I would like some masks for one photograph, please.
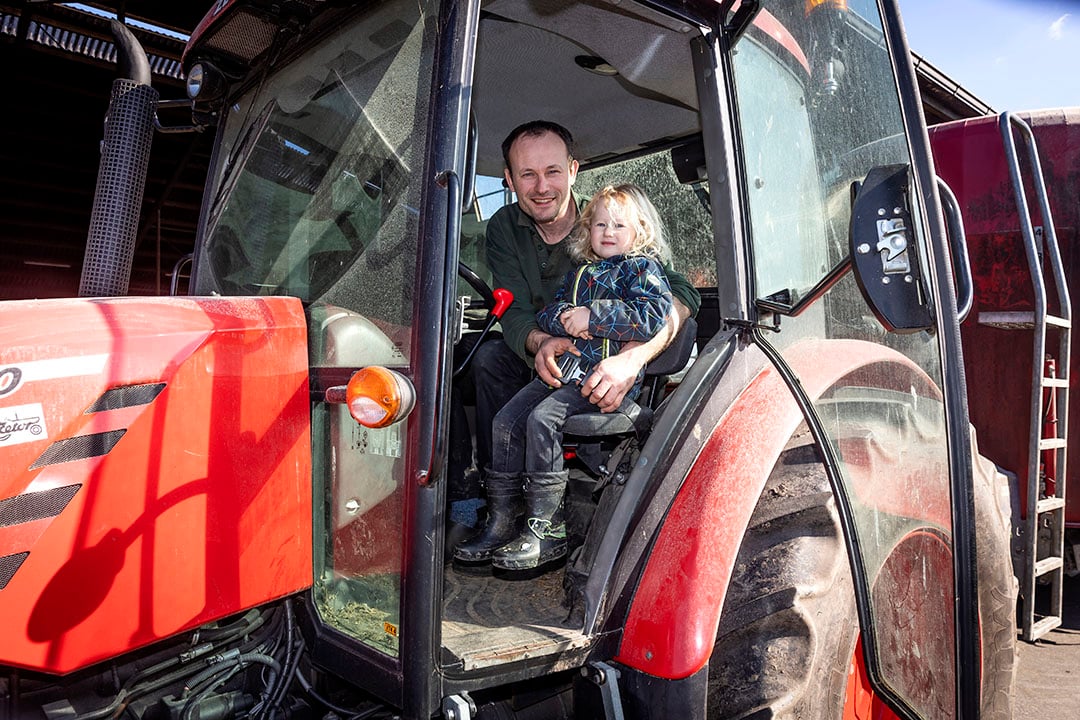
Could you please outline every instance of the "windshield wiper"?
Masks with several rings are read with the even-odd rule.
[[[245,163],[262,132],[271,114],[275,102],[271,101],[246,129],[243,135],[230,154],[225,163],[224,175],[208,211],[208,221],[206,225],[208,229],[215,227],[223,207],[223,200],[230,195],[240,175],[236,171],[239,166]]]

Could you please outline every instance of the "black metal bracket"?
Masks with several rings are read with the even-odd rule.
[[[780,315],[776,313],[772,313],[773,322],[769,324],[758,323],[747,320],[732,318],[724,318],[722,321],[726,327],[737,329],[743,333],[745,333],[755,329],[768,331],[776,333],[780,333]]]
[[[732,14],[731,10],[735,4],[735,0],[725,0],[720,9],[721,24],[724,33],[728,40],[729,46],[733,47],[752,22],[761,8],[759,0],[744,0]]]
[[[600,661],[594,661],[581,668],[582,676],[598,688],[603,707],[603,719],[608,720],[624,720],[624,716],[618,682],[619,671],[607,663]]]

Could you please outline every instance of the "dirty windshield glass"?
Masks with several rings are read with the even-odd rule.
[[[411,305],[403,275],[413,271],[416,204],[408,191],[416,147],[411,116],[405,123],[401,115],[414,112],[418,47],[408,47],[409,28],[400,18],[417,12],[391,14],[385,6],[367,20],[385,23],[386,33],[356,37],[344,35],[292,64],[230,108],[205,232],[196,285],[197,293],[216,292],[232,295],[293,295],[309,303],[322,300],[401,326],[409,321]],[[390,80],[413,72],[411,87]]]
[[[313,388],[323,376],[338,378],[367,365],[390,366],[409,377],[413,366],[411,343],[422,164],[431,87],[434,35],[431,9],[413,0],[369,4],[335,35],[294,58],[227,109],[205,230],[194,292],[233,295],[291,295],[303,301],[307,310]],[[312,452],[315,517],[315,604],[324,622],[376,650],[395,657],[399,653],[405,459],[410,430],[408,420],[382,429],[365,429],[352,419],[343,405],[331,405],[317,398],[312,403]]]

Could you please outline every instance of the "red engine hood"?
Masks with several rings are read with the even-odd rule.
[[[306,587],[311,583],[311,469],[306,327],[300,302],[291,298],[197,299],[121,299],[25,301],[0,303],[0,611],[4,627],[0,663],[63,674]]]

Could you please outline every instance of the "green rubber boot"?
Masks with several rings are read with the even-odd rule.
[[[567,540],[563,506],[563,498],[567,485],[568,473],[564,471],[533,473],[528,476],[525,489],[525,500],[527,508],[525,526],[517,537],[496,550],[492,558],[493,567],[506,570],[522,570],[535,568],[563,557],[567,554]]]

